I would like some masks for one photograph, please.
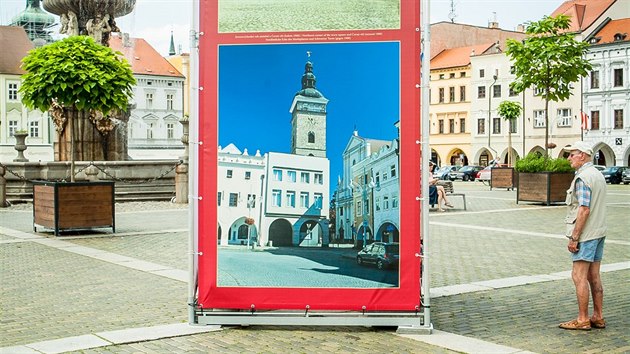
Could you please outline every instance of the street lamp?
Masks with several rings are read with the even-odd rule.
[[[496,159],[497,151],[491,148],[491,133],[492,127],[491,106],[491,100],[493,92],[491,93],[496,82],[498,77],[499,76],[496,72],[493,76],[493,81],[488,90],[488,127],[487,125],[488,133],[488,149],[493,151]]]

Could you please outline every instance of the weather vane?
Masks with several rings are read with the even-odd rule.
[[[312,53],[311,51],[307,51],[306,54],[307,52],[307,58],[311,58],[310,57]]]

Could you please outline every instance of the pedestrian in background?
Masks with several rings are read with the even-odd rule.
[[[572,254],[573,263],[572,272],[572,277],[576,290],[578,306],[578,318],[560,324],[559,328],[574,330],[589,330],[593,328],[605,328],[606,323],[603,317],[603,287],[600,275],[600,268],[603,252],[606,229],[606,183],[602,174],[593,166],[592,159],[593,152],[590,145],[582,140],[563,148],[570,153],[568,157],[572,167],[576,169],[575,176],[567,193],[566,235],[569,239],[567,248]],[[593,314],[589,317],[588,311],[589,299],[589,289],[593,300]]]

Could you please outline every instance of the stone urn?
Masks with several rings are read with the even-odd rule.
[[[28,135],[28,133],[24,131],[18,131],[13,134],[14,138],[15,136],[16,142],[14,147],[18,154],[16,158],[12,160],[15,162],[28,162],[28,159],[24,156],[24,152],[27,148],[27,146],[25,142],[26,138]]]

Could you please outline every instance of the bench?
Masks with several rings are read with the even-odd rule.
[[[447,197],[456,196],[461,196],[463,200],[464,210],[467,210],[466,197],[467,196],[463,193],[455,193],[454,190],[452,181],[446,181],[440,180],[437,184],[443,186],[446,193],[447,193]]]

